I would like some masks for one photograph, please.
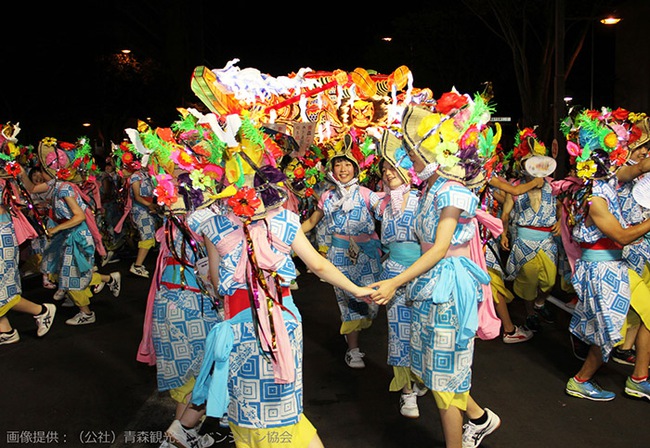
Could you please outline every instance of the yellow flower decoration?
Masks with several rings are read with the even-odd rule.
[[[367,170],[364,170],[359,173],[359,182],[363,182],[366,179],[367,175]]]
[[[460,158],[455,155],[458,150],[458,144],[452,141],[440,143],[436,149],[435,153],[436,157],[436,161],[440,166],[449,168],[455,166],[460,162]]]
[[[9,150],[9,155],[14,159],[20,155],[20,149],[12,142],[7,142],[7,146]]]
[[[206,188],[210,189],[214,187],[214,179],[204,174],[201,170],[196,169],[191,172],[189,176],[192,181],[193,188],[198,189],[205,191]]]
[[[585,179],[589,179],[596,173],[597,167],[593,160],[590,159],[582,162],[577,162],[576,169],[577,167],[577,173],[578,177]]]
[[[56,146],[57,142],[57,139],[52,137],[45,137],[42,141],[43,145],[48,146]]]

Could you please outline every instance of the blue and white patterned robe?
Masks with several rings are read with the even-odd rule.
[[[364,187],[357,187],[353,193],[354,207],[349,213],[337,207],[333,204],[342,197],[335,189],[324,194],[319,202],[319,207],[323,212],[327,231],[332,237],[332,244],[326,258],[354,283],[360,286],[368,285],[377,281],[381,270],[380,265],[380,244],[375,232],[375,222],[371,210],[376,206],[380,199],[378,195]],[[358,320],[365,318],[374,319],[378,311],[378,306],[359,300],[343,289],[334,287],[342,322]],[[340,235],[355,237],[362,236],[375,236],[365,245],[367,249],[360,252],[356,264],[348,256],[348,243],[335,236]],[[360,189],[366,189],[370,203],[366,204]]]
[[[0,310],[6,305],[16,296],[22,294],[19,266],[20,251],[12,219],[8,211],[3,212],[5,213],[0,213],[0,249],[2,252],[2,257],[0,260],[0,271],[2,275],[0,279]],[[7,188],[5,179],[0,179],[0,198],[4,198],[4,189]]]
[[[206,338],[212,327],[222,319],[214,308],[212,298],[202,293],[193,267],[189,266],[182,269],[180,264],[166,251],[161,251],[161,282],[155,294],[152,323],[152,338],[156,356],[157,382],[159,391],[169,390],[180,387],[198,375],[203,361]],[[181,255],[189,264],[195,265],[196,257],[188,241],[183,244],[183,237],[177,227],[172,227],[174,245],[176,253]],[[160,238],[165,238],[165,234],[158,233]],[[203,244],[201,240],[198,244]]]
[[[556,198],[552,193],[552,189],[549,183],[545,182],[542,188],[540,209],[536,212],[532,209],[528,192],[514,197],[514,206],[512,212],[513,222],[516,226],[551,227],[557,222],[557,203]],[[556,240],[550,231],[544,239],[538,240],[524,239],[517,231],[517,235],[511,243],[511,252],[506,267],[507,280],[514,280],[522,267],[536,256],[539,251],[543,251],[555,266],[557,262],[558,252]],[[537,235],[541,231],[535,231]]]
[[[229,421],[239,426],[249,428],[269,428],[291,425],[297,423],[303,411],[302,393],[303,389],[302,372],[303,338],[301,316],[293,301],[290,293],[283,297],[283,305],[292,312],[283,312],[285,325],[287,329],[295,368],[295,381],[287,384],[276,384],[271,363],[261,353],[250,309],[246,309],[215,327],[214,331],[221,325],[230,325],[234,334],[233,345],[229,355],[228,390],[230,397],[228,408]],[[221,257],[219,269],[219,294],[232,295],[238,289],[246,289],[247,285],[234,280],[235,269],[242,256],[246,256],[241,221],[231,215],[217,215],[202,222],[197,228],[198,232],[208,238],[219,250]],[[300,227],[300,217],[289,210],[284,209],[263,220],[254,221],[250,226],[267,226],[274,237],[290,247]],[[284,256],[285,260],[277,271],[284,279],[283,285],[288,286],[291,280],[295,278],[295,266],[290,254],[272,248],[275,252]],[[206,351],[203,369],[210,368],[216,354]],[[230,249],[234,244],[227,239],[241,237],[234,250]],[[208,414],[220,419],[221,415],[212,415],[208,397]],[[225,244],[229,247],[227,255],[219,247]]]
[[[409,283],[408,296],[413,301],[411,335],[411,369],[432,391],[462,393],[470,391],[475,334],[478,323],[478,303],[483,300],[482,284],[489,284],[490,276],[473,261],[463,256],[452,256],[444,258],[430,270]],[[464,186],[440,177],[434,183],[420,202],[415,224],[415,231],[423,247],[423,253],[434,242],[441,212],[445,207],[452,206],[462,210],[461,216],[452,238],[451,245],[464,245],[474,238],[477,231],[473,218],[478,204],[478,197]]]
[[[59,275],[57,281],[59,289],[76,291],[83,290],[88,287],[92,278],[92,269],[94,265],[95,243],[92,235],[85,221],[72,228],[60,231],[51,238],[45,247],[41,266],[42,272]],[[73,214],[64,198],[71,196],[85,213],[87,206],[72,184],[65,182],[57,182],[54,188],[52,201],[53,205],[51,211],[53,219],[49,218],[49,227],[54,227],[57,223],[71,219]]]
[[[644,220],[644,208],[633,198],[632,190],[638,179],[628,182],[620,183],[617,189],[622,216],[628,224],[632,225],[640,223]],[[650,261],[650,241],[646,238],[642,238],[623,247],[623,256],[630,268],[642,276],[644,269]]]
[[[591,251],[599,253],[611,252],[611,261],[589,261],[588,252],[583,249],[583,253],[576,263],[572,283],[579,299],[570,322],[570,330],[574,335],[590,345],[600,346],[605,363],[608,359],[613,346],[621,341],[621,332],[630,304],[630,288],[627,262],[622,259],[622,251]],[[593,180],[592,196],[605,199],[609,210],[625,229],[627,223],[623,217],[616,189],[616,177],[608,181],[600,180]],[[593,243],[606,236],[593,224],[587,227],[582,216],[577,216],[578,222],[572,231],[573,239],[579,243]]]
[[[138,230],[140,241],[150,240],[155,238],[156,226],[155,219],[147,207],[136,201],[133,190],[133,184],[140,181],[140,196],[145,197],[154,197],[153,186],[148,176],[140,171],[135,171],[128,180],[129,184],[129,194],[132,200],[131,217],[132,221]]]
[[[419,200],[419,191],[411,190],[405,201],[406,203],[402,212],[395,216],[389,202],[382,213],[381,207],[377,212],[377,217],[381,222],[381,242],[384,249],[390,255],[383,263],[379,281],[395,277],[406,269],[420,256],[421,252],[415,232],[415,216],[417,212]],[[386,306],[388,329],[388,349],[387,364],[393,366],[410,366],[410,339],[411,317],[411,305],[406,296],[406,285],[398,289],[394,297]],[[402,242],[401,248],[405,248],[408,254],[396,251]],[[407,264],[401,264],[408,260]],[[382,201],[380,205],[386,202]]]

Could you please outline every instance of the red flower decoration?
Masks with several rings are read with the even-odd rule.
[[[134,158],[132,153],[128,152],[124,152],[122,155],[122,161],[124,164],[128,164],[132,162]]]
[[[14,177],[17,177],[20,173],[22,171],[20,166],[18,163],[14,162],[8,162],[5,167],[5,171],[9,174]]]
[[[629,111],[620,107],[610,113],[616,120],[623,121],[627,120],[629,115]]]
[[[592,110],[594,109],[586,111],[586,114],[589,118],[593,120],[598,119],[601,117],[601,112],[598,110]]]
[[[233,196],[228,200],[228,204],[237,216],[242,217],[250,218],[254,215],[255,211],[261,204],[261,200],[257,197],[256,192],[253,188],[247,187],[243,187]]]
[[[463,107],[468,103],[468,99],[464,96],[454,92],[445,92],[441,97],[436,103],[436,112],[443,114],[448,114],[455,109],[459,109]]]
[[[304,193],[305,195],[305,197],[310,197],[314,195],[314,191],[313,188],[310,187],[306,189]]]
[[[57,178],[61,180],[67,180],[71,177],[71,173],[69,169],[67,168],[62,168],[57,171]]]
[[[64,150],[70,150],[75,149],[75,144],[67,142],[59,142],[59,147]]]

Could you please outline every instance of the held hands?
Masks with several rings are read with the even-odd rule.
[[[368,287],[359,287],[357,292],[354,294],[356,298],[362,300],[367,303],[372,303],[372,300],[370,296],[375,292],[372,288]]]
[[[399,286],[394,284],[391,279],[381,281],[377,282],[367,285],[374,290],[371,295],[371,299],[376,303],[380,305],[385,305],[392,299],[396,292]]]

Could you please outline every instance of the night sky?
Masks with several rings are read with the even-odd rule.
[[[223,2],[205,1],[188,2],[141,0],[92,2],[92,7],[80,8],[77,2],[50,2],[37,7],[25,2],[6,6],[4,32],[3,92],[0,98],[0,121],[21,122],[20,142],[35,144],[46,135],[69,140],[91,133],[93,138],[107,141],[121,138],[123,129],[146,117],[166,127],[178,116],[176,108],[189,106],[198,101],[189,88],[193,67],[204,65],[211,69],[224,67],[228,61],[238,58],[240,68],[253,67],[273,76],[287,75],[304,67],[326,71],[337,69],[351,71],[359,67],[388,74],[403,64],[412,70],[416,87],[430,87],[436,96],[455,87],[462,92],[472,93],[480,90],[484,81],[494,82],[498,115],[520,115],[519,103],[510,50],[463,7],[462,2],[402,2],[407,8],[397,12],[366,3],[337,6],[327,3],[316,4],[316,13],[304,6],[291,8],[269,7],[263,10],[246,2],[239,2],[228,11],[223,10]],[[135,65],[125,68],[114,61],[121,48],[130,48]],[[588,61],[581,60],[574,77],[588,78]],[[385,43],[379,38],[401,32],[402,42]],[[94,124],[92,128],[80,127],[85,120]],[[576,87],[584,89],[583,81]]]

